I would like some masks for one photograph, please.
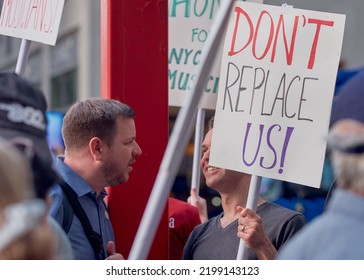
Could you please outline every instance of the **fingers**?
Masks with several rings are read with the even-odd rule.
[[[199,211],[200,219],[202,223],[208,220],[207,205],[206,200],[203,198],[199,196],[198,191],[196,187],[191,187],[190,192],[190,196],[187,201],[190,205],[197,207]]]
[[[114,242],[113,241],[109,241],[107,244],[107,249],[106,247],[107,253],[107,260],[122,260],[126,259],[121,255],[122,254],[116,253],[116,247]]]
[[[197,193],[197,189],[195,187],[191,187],[190,192],[190,197],[188,199],[188,203],[196,207],[198,207],[198,203],[199,197]]]
[[[261,219],[259,215],[251,209],[239,206],[238,205],[237,210],[239,212],[240,216],[238,220],[238,233],[246,233],[248,228],[256,227],[261,224]]]
[[[240,213],[241,213],[244,208],[241,206],[237,206],[237,212]]]
[[[113,255],[115,252],[115,243],[113,241],[109,241],[107,244],[107,256]]]
[[[122,255],[118,253],[114,253],[114,254],[107,257],[106,260],[125,260],[125,259]]]
[[[248,220],[246,218],[246,208],[244,208],[238,205],[237,210],[240,215],[240,216],[238,220],[238,233],[237,231],[238,237],[242,237],[241,234],[244,234],[246,231],[246,225],[248,222]]]
[[[246,232],[246,225],[239,225],[238,227],[238,231],[244,233]]]
[[[190,194],[191,199],[195,201],[198,200],[198,196],[197,189],[195,187],[191,187]]]
[[[244,208],[240,206],[239,207],[238,205],[237,210],[240,214],[241,217],[246,218],[255,218],[257,216],[256,212],[249,208]]]

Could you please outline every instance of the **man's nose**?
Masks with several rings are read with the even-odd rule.
[[[135,143],[135,149],[134,147],[133,152],[134,156],[140,156],[142,153],[142,151],[140,147],[136,141]]]
[[[210,150],[206,150],[202,155],[202,159],[208,160],[209,158]]]

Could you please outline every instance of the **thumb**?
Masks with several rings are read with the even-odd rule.
[[[197,206],[198,197],[197,193],[197,189],[195,187],[191,187],[190,194],[190,199],[189,204],[194,205],[192,206]]]
[[[196,198],[197,196],[197,188],[193,187],[191,187],[190,192],[190,194],[191,196]]]
[[[115,243],[113,241],[109,241],[107,244],[107,256],[109,256],[115,254]]]
[[[237,211],[240,215],[241,213],[244,209],[243,207],[239,206],[237,206]]]

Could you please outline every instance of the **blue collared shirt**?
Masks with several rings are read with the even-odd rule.
[[[103,201],[107,194],[106,190],[104,190],[97,196],[96,192],[77,174],[63,162],[64,158],[59,156],[54,162],[54,168],[67,184],[68,183],[76,193],[81,204],[89,220],[94,231],[99,233],[102,237],[105,250],[106,251],[107,241],[114,241],[114,234],[112,226],[105,203]],[[70,240],[74,251],[75,259],[82,260],[91,260],[96,258],[93,249],[86,236],[79,220],[74,214],[73,219],[68,234]],[[64,193],[58,184],[51,189],[50,195],[52,198],[52,203],[50,213],[58,222],[60,224],[62,224],[64,212],[62,202]]]
[[[287,243],[278,254],[278,259],[291,260],[364,260],[364,244],[363,240],[364,232],[364,198],[351,192],[337,188],[334,192],[329,202],[327,209],[323,214],[312,221],[308,224],[289,241]]]

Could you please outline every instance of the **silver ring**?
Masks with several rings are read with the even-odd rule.
[[[245,233],[245,230],[246,226],[244,225],[243,227],[242,225],[241,232]]]

